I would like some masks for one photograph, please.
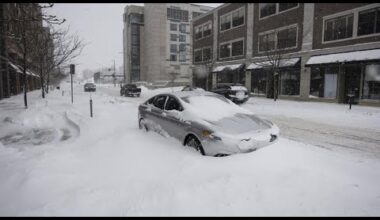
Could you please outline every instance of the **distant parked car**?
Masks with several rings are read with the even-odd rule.
[[[184,86],[184,88],[180,91],[206,91],[202,88],[190,86],[188,85],[189,86]]]
[[[156,95],[140,105],[138,109],[138,116],[139,128],[148,131],[153,130],[165,136],[170,136],[179,139],[183,145],[191,147],[195,149],[203,155],[218,156],[224,156],[239,153],[247,153],[271,144],[276,140],[279,134],[279,129],[276,125],[269,121],[256,116],[251,112],[235,104],[231,101],[220,95],[211,92],[193,91],[178,91],[180,92],[166,93]]]
[[[87,92],[95,92],[96,90],[96,85],[93,83],[86,83],[84,86],[84,91]]]
[[[137,88],[136,84],[127,84],[123,86],[122,86],[120,91],[120,95],[123,96],[137,96],[139,97],[141,93],[141,88]]]
[[[221,83],[217,85],[218,86],[211,91],[213,92],[222,95],[237,104],[241,104],[246,102],[249,99],[248,90],[247,88],[240,84],[228,83]]]

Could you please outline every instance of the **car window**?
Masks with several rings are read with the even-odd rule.
[[[148,104],[152,105],[154,100],[156,97],[153,97],[149,99],[146,103],[147,104]]]
[[[174,110],[181,111],[183,110],[182,107],[178,101],[173,97],[169,96],[168,100],[165,106],[165,110]]]
[[[154,106],[161,109],[164,109],[165,99],[166,101],[167,96],[163,95],[159,96],[157,96],[153,103]]]

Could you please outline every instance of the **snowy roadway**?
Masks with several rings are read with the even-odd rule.
[[[94,103],[94,118],[89,117],[89,93],[83,93],[83,85],[75,85],[74,105],[70,102],[69,85],[61,86],[65,93],[57,90],[51,92],[45,101],[41,99],[39,91],[31,92],[28,111],[22,108],[22,95],[0,101],[0,216],[26,215],[39,216],[75,216],[79,215],[96,216],[147,216],[156,215],[171,216],[175,215],[186,216],[220,215],[237,216],[274,216],[279,215],[302,216],[380,216],[380,159],[379,155],[380,109],[355,105],[350,112],[345,105],[319,103],[303,103],[280,100],[275,103],[269,99],[252,98],[244,107],[277,123],[281,130],[280,138],[277,143],[251,153],[219,158],[201,156],[191,149],[181,146],[180,141],[137,129],[137,105],[158,91],[144,91],[141,98],[120,97],[118,87],[98,85],[96,93],[92,94]]]

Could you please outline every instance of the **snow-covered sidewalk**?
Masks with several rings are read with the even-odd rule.
[[[179,141],[161,136],[155,133],[139,130],[137,123],[137,107],[139,103],[158,91],[145,91],[141,98],[128,98],[119,96],[117,87],[98,87],[98,91],[92,95],[94,106],[94,117],[90,119],[89,106],[89,93],[84,93],[82,85],[75,85],[74,103],[72,106],[69,94],[69,85],[62,85],[65,96],[58,90],[52,91],[45,100],[39,99],[39,91],[32,92],[29,110],[22,109],[22,98],[17,96],[0,102],[0,215],[65,216],[85,215],[90,216],[141,216],[159,215],[168,216],[176,215],[185,216],[221,215],[236,216],[256,215],[327,216],[333,215],[375,216],[380,215],[380,160],[339,153],[282,137],[275,144],[251,153],[219,158],[201,156],[193,150],[183,147]],[[33,128],[52,131],[37,135],[32,132]],[[269,101],[266,111],[268,116],[272,113]],[[37,142],[38,137],[46,137],[44,142]],[[377,129],[370,123],[366,129]],[[373,115],[379,114],[374,110]]]

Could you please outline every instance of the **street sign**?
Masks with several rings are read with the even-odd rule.
[[[70,74],[75,74],[75,64],[70,64]]]

